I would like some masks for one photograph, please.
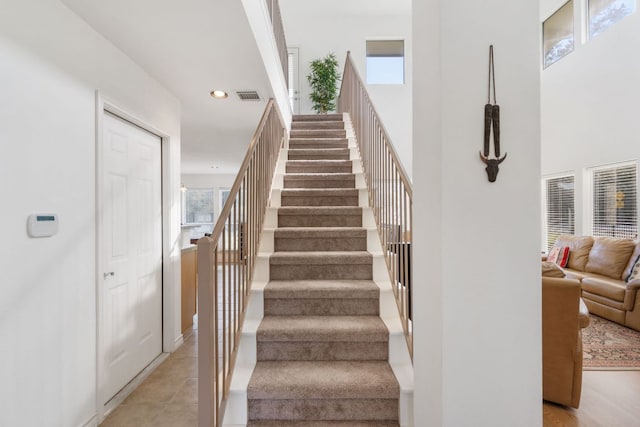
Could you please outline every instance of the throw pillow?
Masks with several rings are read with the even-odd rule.
[[[547,261],[555,263],[561,267],[566,267],[568,262],[570,249],[568,246],[560,247],[554,246],[550,251],[548,256]]]
[[[566,276],[562,270],[556,263],[547,261],[542,263],[542,277],[552,277],[563,278]]]
[[[631,271],[631,273],[627,279],[627,282],[631,282],[631,281],[636,279],[640,279],[640,257],[638,257],[634,266]]]
[[[557,258],[556,263],[561,267],[566,267],[568,263],[570,248],[567,246],[563,247],[562,247]]]
[[[548,257],[547,256],[547,261],[550,262],[557,263],[558,257],[559,257],[561,248],[559,247],[553,247],[550,251]]]

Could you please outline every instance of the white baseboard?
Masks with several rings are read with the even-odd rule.
[[[88,421],[83,424],[82,423],[82,427],[97,427],[98,425],[98,420],[97,415],[93,415]]]

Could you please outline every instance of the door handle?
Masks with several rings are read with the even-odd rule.
[[[105,279],[106,279],[110,276],[115,276],[115,272],[111,271],[112,272],[107,272],[103,273],[104,280]]]

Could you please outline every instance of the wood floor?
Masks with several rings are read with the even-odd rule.
[[[568,408],[548,403],[543,403],[543,413],[544,427],[554,427],[558,426],[571,427],[577,426],[584,427],[633,427],[640,426],[640,371],[583,371],[582,395],[579,409]]]

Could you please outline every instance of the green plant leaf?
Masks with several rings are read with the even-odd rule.
[[[311,73],[307,77],[310,86],[312,91],[309,96],[313,104],[313,109],[318,113],[322,114],[335,110],[336,106],[335,100],[338,87],[338,82],[341,77],[338,71],[338,62],[334,52],[323,58],[314,60],[310,64]]]

